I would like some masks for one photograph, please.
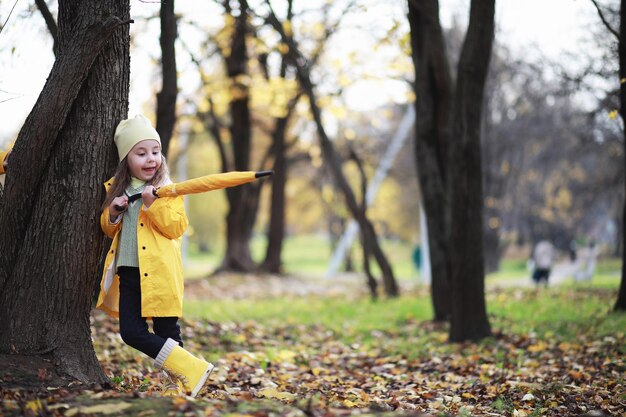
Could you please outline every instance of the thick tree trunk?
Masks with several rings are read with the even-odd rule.
[[[619,66],[620,92],[620,114],[624,123],[626,123],[626,84],[622,81],[626,79],[626,0],[621,0],[620,5],[620,39],[618,44],[619,52]],[[614,310],[618,311],[626,311],[626,244],[622,244],[623,249],[622,264],[622,271],[620,287]],[[626,237],[626,205],[625,203],[622,220],[622,236]],[[624,140],[624,154],[626,159],[626,140]],[[626,181],[623,183],[626,185]],[[626,130],[625,135],[626,138]]]
[[[484,87],[487,75],[494,34],[494,18],[495,0],[471,0],[470,20],[458,67],[458,74],[452,123],[453,128],[450,143],[449,198],[451,210],[450,256],[452,297],[452,310],[450,332],[450,341],[457,342],[468,340],[476,340],[489,336],[491,332],[486,310],[484,290],[483,225],[482,175],[480,141]]]
[[[177,80],[177,69],[175,51],[175,43],[177,36],[177,24],[174,9],[175,0],[169,0],[161,3],[160,16],[161,29],[160,42],[162,56],[161,60],[162,74],[162,89],[157,95],[156,128],[161,140],[163,154],[167,156],[176,121],[176,102],[178,93]]]
[[[246,44],[246,38],[248,31],[248,5],[246,0],[240,0],[239,14],[236,18],[235,28],[232,41],[232,52],[226,59],[228,76],[232,84],[231,88],[232,94],[230,106],[231,124],[230,128],[232,148],[234,157],[234,170],[245,171],[250,170],[251,132],[251,119],[249,107],[249,87],[245,81],[248,75],[248,54]],[[256,266],[252,259],[249,244],[256,215],[256,208],[259,204],[255,200],[254,185],[249,184],[245,186],[229,188],[226,191],[229,204],[229,211],[227,215],[227,249],[221,266],[221,270],[252,271]]]
[[[92,346],[89,317],[94,284],[100,273],[98,269],[105,240],[98,224],[99,206],[104,196],[105,172],[111,172],[117,161],[112,140],[116,123],[127,115],[129,79],[129,26],[119,26],[129,15],[129,1],[106,3],[97,1],[61,0],[59,4],[59,53],[43,91],[18,136],[11,158],[11,168],[7,176],[4,197],[1,202],[0,234],[4,237],[0,242],[0,353],[45,354],[51,356],[63,372],[84,382],[102,382],[107,379],[99,365]]]
[[[449,205],[446,197],[447,155],[450,129],[449,124],[451,105],[452,84],[442,29],[439,22],[439,5],[437,0],[408,0],[409,12],[408,16],[411,32],[412,57],[415,67],[415,79],[414,88],[416,96],[415,106],[416,110],[415,157],[424,209],[426,214],[432,278],[431,285],[431,294],[434,312],[434,321],[448,320],[450,313],[450,272],[447,246],[449,235],[448,219]]]

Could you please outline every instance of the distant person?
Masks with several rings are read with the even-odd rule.
[[[555,250],[553,245],[544,239],[537,243],[534,249],[532,258],[534,270],[533,269],[532,279],[534,283],[538,285],[542,283],[547,287],[555,255]]]
[[[413,253],[412,254],[412,259],[415,266],[418,271],[422,270],[421,269],[422,263],[422,253],[421,246],[417,245],[414,249]]]
[[[592,279],[596,267],[598,254],[599,252],[597,247],[595,241],[592,240],[584,250],[581,254],[580,264],[577,269],[574,275],[574,279],[578,282],[589,281]]]

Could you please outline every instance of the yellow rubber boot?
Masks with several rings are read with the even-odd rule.
[[[214,367],[213,365],[202,359],[198,358],[179,346],[177,342],[168,338],[155,360],[155,366],[165,369],[168,373],[177,378],[182,382],[186,392],[195,397],[203,387]]]

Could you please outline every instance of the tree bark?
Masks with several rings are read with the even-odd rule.
[[[118,26],[129,17],[129,1],[105,3],[94,0],[60,0],[59,5],[59,52],[45,86],[19,134],[11,158],[11,164],[1,205],[0,232],[3,238],[0,242],[0,353],[44,354],[52,357],[63,372],[83,382],[103,382],[107,379],[99,365],[92,346],[89,316],[94,285],[100,273],[98,269],[105,240],[98,224],[99,206],[104,196],[105,172],[113,170],[117,160],[112,140],[116,123],[127,115],[129,79],[129,26]]]
[[[452,83],[443,34],[439,19],[439,5],[437,0],[408,0],[409,11],[408,16],[411,33],[412,57],[415,68],[415,78],[414,89],[416,97],[415,104],[417,117],[415,131],[415,157],[423,204],[426,215],[431,266],[431,294],[435,321],[447,320],[450,315],[450,271],[448,255],[449,221],[449,205],[446,194],[447,175],[447,157],[450,127]]]
[[[626,0],[621,0],[620,5],[620,35],[618,44],[619,52],[619,68],[620,90],[620,115],[624,123],[626,123],[626,83],[623,81],[626,80]],[[620,286],[617,299],[614,308],[617,311],[626,311],[626,244],[622,244],[623,249],[622,264],[622,270]],[[622,236],[626,237],[626,204],[624,204],[622,223]],[[624,142],[624,154],[626,159],[626,140]],[[626,129],[624,132],[626,138]],[[624,183],[626,188],[626,181]]]
[[[161,29],[160,42],[162,56],[161,60],[162,74],[162,90],[157,94],[156,129],[160,136],[162,148],[162,153],[167,156],[176,121],[176,104],[178,92],[177,81],[177,68],[175,52],[175,43],[177,36],[177,23],[174,8],[175,0],[169,0],[161,3],[160,16]]]
[[[482,174],[480,141],[484,88],[487,75],[494,34],[494,18],[495,0],[472,0],[471,5],[469,26],[459,62],[452,123],[452,132],[450,144],[449,197],[451,212],[450,255],[452,300],[451,321],[449,337],[452,342],[480,339],[491,335],[490,325],[487,317],[484,290],[483,221]]]

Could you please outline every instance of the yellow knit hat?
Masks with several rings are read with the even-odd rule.
[[[142,115],[138,115],[131,119],[122,120],[118,125],[115,132],[114,140],[118,150],[119,160],[122,161],[136,144],[144,140],[152,139],[158,141],[161,145],[160,137],[156,130],[152,126],[148,118]]]

